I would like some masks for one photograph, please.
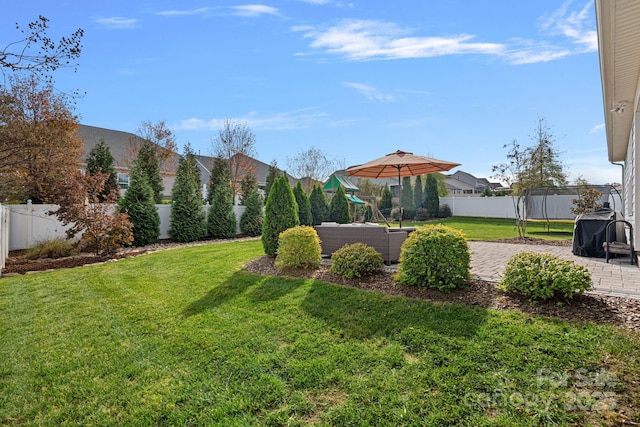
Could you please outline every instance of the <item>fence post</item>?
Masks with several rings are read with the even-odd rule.
[[[8,256],[9,250],[9,212],[7,208],[0,204],[0,277],[3,271],[1,270],[5,267],[5,263]]]

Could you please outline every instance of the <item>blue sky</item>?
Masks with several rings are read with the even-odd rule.
[[[572,180],[581,175],[592,183],[620,182],[620,167],[608,164],[593,0],[553,1],[454,0],[358,1],[324,0],[212,1],[32,0],[21,2],[0,0],[0,43],[18,40],[15,22],[24,26],[41,14],[50,19],[50,33],[56,38],[84,28],[83,49],[77,72],[62,70],[55,75],[57,88],[64,91],[79,90],[85,94],[75,108],[83,124],[135,132],[143,121],[166,121],[182,146],[188,141],[197,152],[211,154],[213,140],[225,119],[245,121],[255,134],[258,159],[287,169],[287,160],[314,146],[345,167],[362,163],[399,149],[461,163],[460,169],[480,177],[490,177],[492,166],[506,160],[504,145],[515,139],[528,146],[538,117],[544,118],[556,138],[556,144]]]

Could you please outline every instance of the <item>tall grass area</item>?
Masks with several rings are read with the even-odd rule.
[[[462,230],[465,236],[469,240],[495,240],[515,238],[519,236],[514,219],[489,218],[475,217],[457,217],[455,216],[434,221],[424,222],[403,222],[403,227],[408,226],[420,226],[426,224],[442,223],[450,227]],[[574,221],[568,220],[558,220],[547,223],[547,221],[529,220],[526,229],[526,236],[536,238],[547,240],[571,240],[573,236]],[[399,226],[395,222],[392,226]]]
[[[421,301],[298,278],[266,277],[241,271],[243,263],[263,253],[259,240],[174,249],[101,265],[0,279],[0,424],[7,425],[328,425],[419,425],[504,426],[618,424],[625,416],[639,423],[639,336],[608,326],[572,323],[513,312]]]

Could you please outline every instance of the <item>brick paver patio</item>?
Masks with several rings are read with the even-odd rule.
[[[615,258],[606,263],[604,258],[593,258],[581,257],[573,255],[571,247],[563,246],[514,244],[479,241],[469,241],[471,252],[471,272],[477,278],[489,281],[499,281],[509,258],[515,254],[524,251],[548,253],[573,261],[588,268],[592,276],[594,288],[591,292],[608,295],[635,298],[640,298],[640,269],[635,265],[630,265],[628,257]]]

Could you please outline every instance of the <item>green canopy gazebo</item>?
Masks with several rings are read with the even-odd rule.
[[[344,188],[348,201],[354,204],[363,205],[365,204],[365,202],[352,193],[359,192],[359,189],[346,175],[332,174],[322,188],[323,191],[327,191],[334,192],[341,186]]]

